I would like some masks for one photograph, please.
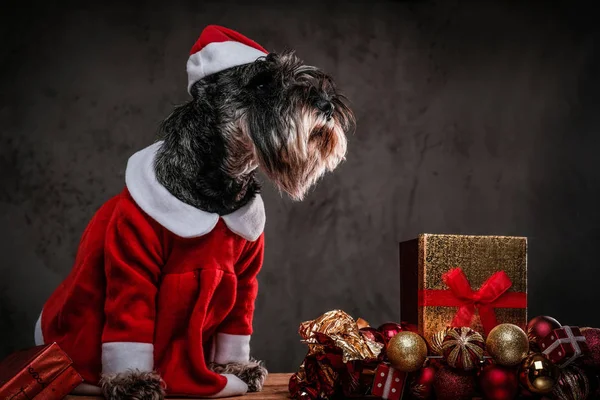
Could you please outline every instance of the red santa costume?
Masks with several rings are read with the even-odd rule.
[[[246,384],[233,375],[215,373],[207,368],[207,363],[248,362],[258,275],[263,259],[265,213],[262,200],[259,195],[237,211],[225,216],[205,212],[180,201],[158,182],[154,173],[154,158],[162,142],[158,142],[132,155],[127,164],[124,190],[99,209],[83,233],[73,269],[45,304],[35,329],[36,344],[56,342],[69,354],[85,381],[77,392],[95,392],[102,373],[118,373],[133,369],[144,371],[158,371],[166,383],[168,395],[219,397],[243,394],[247,389]],[[252,62],[266,54],[266,50],[235,32],[211,25],[203,31],[188,61],[188,91],[194,82],[209,74],[234,66]]]

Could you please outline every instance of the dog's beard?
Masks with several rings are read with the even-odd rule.
[[[285,132],[269,131],[271,146],[276,147],[263,152],[259,146],[255,151],[255,156],[266,175],[273,181],[280,191],[287,193],[294,200],[299,201],[303,199],[308,191],[325,172],[332,171],[344,160],[347,148],[347,140],[345,135],[350,123],[349,118],[339,111],[329,119],[313,107],[304,106],[300,108],[280,129],[285,129]],[[340,102],[340,110],[346,108]]]

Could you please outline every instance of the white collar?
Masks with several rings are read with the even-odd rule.
[[[184,238],[190,238],[204,235],[212,231],[219,219],[219,215],[198,209],[179,200],[157,181],[154,169],[155,154],[163,142],[159,141],[131,156],[128,161],[125,175],[126,185],[131,195],[139,207],[152,218],[172,233]],[[222,216],[223,220],[231,231],[250,241],[255,241],[260,236],[264,229],[265,221],[264,205],[261,196],[257,194],[248,204],[230,214]]]

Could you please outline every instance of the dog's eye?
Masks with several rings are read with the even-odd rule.
[[[259,89],[259,90],[263,89],[271,83],[272,75],[268,72],[262,72],[253,77],[248,84],[248,87],[252,89]]]

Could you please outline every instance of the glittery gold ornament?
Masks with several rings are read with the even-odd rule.
[[[423,338],[415,332],[403,331],[393,337],[388,343],[386,354],[393,367],[404,372],[413,372],[419,370],[423,365],[427,356],[427,345]]]
[[[517,365],[527,356],[529,348],[529,343],[527,335],[521,328],[513,324],[500,324],[493,328],[488,335],[486,342],[486,347],[488,352],[495,362],[501,365],[508,366],[513,366]]]
[[[431,349],[434,353],[438,355],[442,355],[443,354],[442,345],[443,342],[447,332],[449,328],[448,327],[444,329],[433,334],[430,340],[430,345]]]
[[[552,394],[556,399],[565,400],[583,400],[587,399],[590,393],[590,383],[587,374],[580,368],[574,365],[569,366],[569,367],[562,369],[557,384],[554,386]]]
[[[475,369],[478,365],[479,361],[483,359],[485,343],[483,337],[479,333],[468,327],[457,327],[449,329],[445,337],[442,345],[443,355],[447,363],[451,367],[468,371]]]
[[[552,392],[559,377],[561,371],[552,362],[539,353],[533,353],[528,356],[522,361],[519,372],[519,379],[522,385],[527,388],[530,392],[537,394],[546,394]]]

